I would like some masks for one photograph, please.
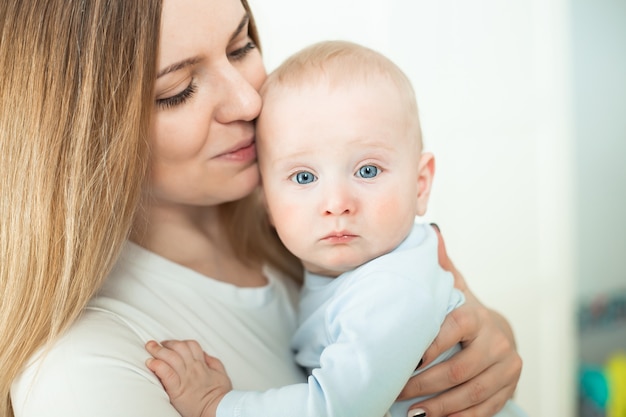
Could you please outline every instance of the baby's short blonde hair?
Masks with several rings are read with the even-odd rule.
[[[288,58],[268,76],[261,90],[261,94],[264,98],[269,94],[285,89],[307,87],[324,81],[332,89],[356,83],[371,82],[382,79],[389,81],[397,88],[398,97],[405,102],[403,107],[406,111],[407,128],[413,128],[420,148],[422,142],[417,103],[414,90],[410,81],[406,75],[397,65],[384,55],[367,47],[349,41],[323,41],[306,47]]]

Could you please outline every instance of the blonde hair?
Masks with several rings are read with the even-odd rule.
[[[3,0],[0,4],[0,167],[0,353],[0,416],[12,416],[9,392],[12,381],[38,349],[48,346],[75,321],[108,274],[130,232],[147,176],[149,152],[147,138],[152,109],[161,9],[161,0],[47,0]],[[257,196],[253,194],[245,199],[224,205],[223,212],[229,241],[242,261],[255,260],[267,261],[295,277],[300,275],[299,264],[288,254],[267,222]],[[258,38],[254,21],[250,15],[249,34],[258,45]],[[247,0],[241,0],[249,13]]]
[[[262,88],[261,93],[263,97],[282,88],[300,88],[316,84],[322,81],[328,83],[330,88],[338,88],[364,82],[378,82],[381,78],[391,82],[397,88],[398,96],[405,102],[403,107],[406,111],[408,127],[413,127],[421,145],[421,134],[417,104],[412,84],[404,72],[391,60],[377,51],[349,41],[331,40],[313,44],[299,51],[288,58],[269,75]]]
[[[0,156],[0,306],[0,416],[13,416],[9,394],[12,381],[35,352],[50,343],[76,319],[110,270],[130,229],[147,168],[148,149],[146,139],[152,107],[161,4],[159,0],[46,0],[2,0],[0,8]]]

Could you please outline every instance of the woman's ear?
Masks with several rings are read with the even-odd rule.
[[[435,170],[435,163],[434,154],[426,152],[421,154],[418,167],[418,179],[417,214],[419,216],[423,216],[425,213],[427,208]]]

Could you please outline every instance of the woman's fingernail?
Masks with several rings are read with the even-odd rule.
[[[407,417],[426,417],[426,411],[420,408],[416,408],[418,409],[409,410],[408,415]]]
[[[439,232],[441,232],[440,228],[439,227],[436,223],[431,223],[429,224]]]

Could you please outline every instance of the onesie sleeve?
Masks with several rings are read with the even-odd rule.
[[[337,416],[382,415],[387,411],[418,364],[424,352],[436,336],[447,309],[447,298],[437,299],[433,290],[416,278],[374,271],[366,276],[359,277],[352,286],[345,288],[329,308],[327,315],[330,345],[322,352],[319,368],[312,371],[312,375],[327,397],[346,407]]]
[[[383,269],[370,271],[354,280],[334,295],[326,311],[326,323],[328,343],[320,358],[320,367],[313,370],[306,384],[295,385],[262,393],[235,391],[228,393],[218,408],[218,417],[251,417],[260,415],[285,416],[348,417],[381,416],[387,411],[418,364],[423,353],[435,337],[446,314],[452,283],[439,275],[446,273],[433,263],[433,268],[426,268],[430,278],[421,280],[414,273],[402,274],[390,272]]]
[[[128,326],[115,316],[109,313],[88,310],[74,326],[50,350],[39,352],[13,384],[10,391],[15,417],[133,417],[140,416],[163,417],[181,417],[171,404],[159,381],[144,365],[148,355],[144,348],[144,342]]]

